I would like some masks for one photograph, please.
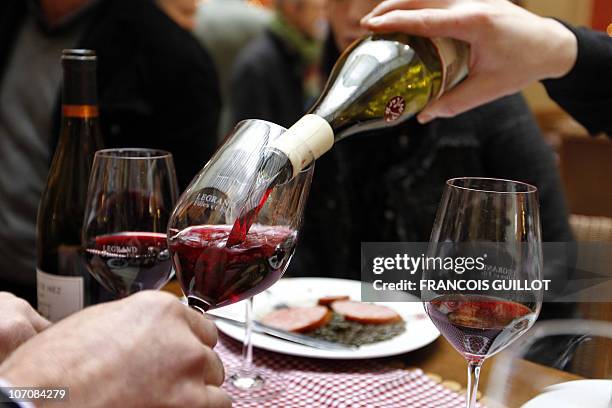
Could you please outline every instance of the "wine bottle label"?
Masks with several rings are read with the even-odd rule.
[[[333,130],[327,121],[318,115],[312,114],[307,114],[297,122],[283,134],[271,143],[269,147],[274,148],[284,153],[290,159],[293,169],[293,176],[296,176],[299,172],[310,164],[314,160],[318,159],[321,155],[330,150],[334,143],[334,134]]]
[[[60,276],[47,273],[37,269],[37,286],[38,308],[39,313],[51,321],[55,322],[84,308],[84,278],[81,276]]]
[[[81,118],[93,118],[99,116],[98,110],[98,106],[94,105],[62,105],[62,114],[64,117]]]
[[[406,107],[406,103],[404,97],[399,95],[390,99],[387,103],[385,107],[384,114],[384,118],[385,122],[392,122],[399,119],[404,112]]]
[[[432,38],[431,40],[436,48],[441,61],[442,69],[442,85],[436,99],[440,97],[445,92],[451,89],[467,76],[470,56],[470,49],[468,44],[463,42],[447,38]]]

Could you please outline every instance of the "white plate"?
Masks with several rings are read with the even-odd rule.
[[[421,348],[429,344],[439,336],[439,332],[426,316],[421,302],[393,302],[377,303],[391,308],[398,312],[406,322],[406,332],[389,340],[362,346],[355,350],[335,350],[331,351],[314,348],[293,343],[262,334],[253,333],[253,345],[259,348],[280,353],[297,356],[327,359],[363,359],[383,357],[401,354]],[[282,303],[292,306],[308,306],[315,305],[318,298],[326,296],[348,295],[353,300],[361,300],[361,282],[351,280],[324,278],[285,278],[278,282],[268,290],[254,298],[254,315],[257,320],[273,309],[275,305]],[[243,321],[245,311],[244,302],[240,302],[212,312],[216,314],[226,316]],[[219,321],[216,323],[220,331],[235,339],[242,341],[244,334],[244,329]]]
[[[562,383],[551,386],[544,389],[544,393],[536,397],[525,404],[520,408],[608,408],[612,406],[612,380],[581,380]]]

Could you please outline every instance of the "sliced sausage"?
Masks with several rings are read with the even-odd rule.
[[[387,324],[402,321],[401,316],[393,310],[385,306],[359,302],[357,301],[343,300],[334,302],[331,305],[332,310],[337,313],[343,315],[346,320],[355,321],[364,324]]]
[[[295,332],[307,332],[318,328],[328,323],[332,316],[331,312],[327,307],[321,306],[314,306],[312,307],[299,307],[278,309],[268,314],[261,319],[261,323],[283,330]]]
[[[318,304],[322,306],[328,306],[332,304],[333,302],[343,300],[350,300],[349,296],[327,296],[318,299]]]

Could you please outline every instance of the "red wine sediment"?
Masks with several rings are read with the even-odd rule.
[[[240,244],[232,246],[227,245],[232,225],[204,225],[190,227],[169,238],[169,242],[177,275],[190,304],[204,310],[220,307],[248,298],[268,288],[280,278],[295,249],[297,234],[295,230],[288,227],[278,226],[265,226],[254,223]]]

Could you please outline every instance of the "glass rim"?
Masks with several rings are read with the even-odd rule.
[[[154,160],[171,158],[172,154],[171,152],[159,149],[145,148],[110,148],[108,149],[103,149],[96,151],[95,156],[96,157],[108,159],[137,160]],[[132,153],[130,152],[144,153],[149,155],[140,155],[142,156],[130,155],[125,156],[121,153]]]
[[[254,118],[250,118],[252,119],[244,119],[238,122],[235,126],[235,128],[239,127],[241,124],[251,122],[257,122],[264,123],[273,127],[281,128],[285,131],[289,130],[283,126],[267,120]]]
[[[254,118],[249,118],[251,119],[244,119],[238,122],[235,126],[235,128],[238,128],[241,124],[251,122],[258,122],[282,129],[286,132],[288,129],[283,126],[267,120]],[[314,166],[316,160],[312,160],[308,165],[299,171],[296,175],[299,174],[305,173],[311,171]]]
[[[537,193],[538,191],[537,187],[531,184],[524,182],[513,180],[496,178],[478,177],[455,177],[457,178],[452,178],[446,181],[446,185],[451,188],[462,190],[494,194],[530,194]],[[483,188],[475,188],[457,185],[455,183],[463,180],[470,180],[489,181],[498,182],[516,185],[525,187],[525,191],[499,191]]]
[[[300,174],[309,172],[314,168],[316,160],[312,160],[312,161],[298,172],[296,176]]]

